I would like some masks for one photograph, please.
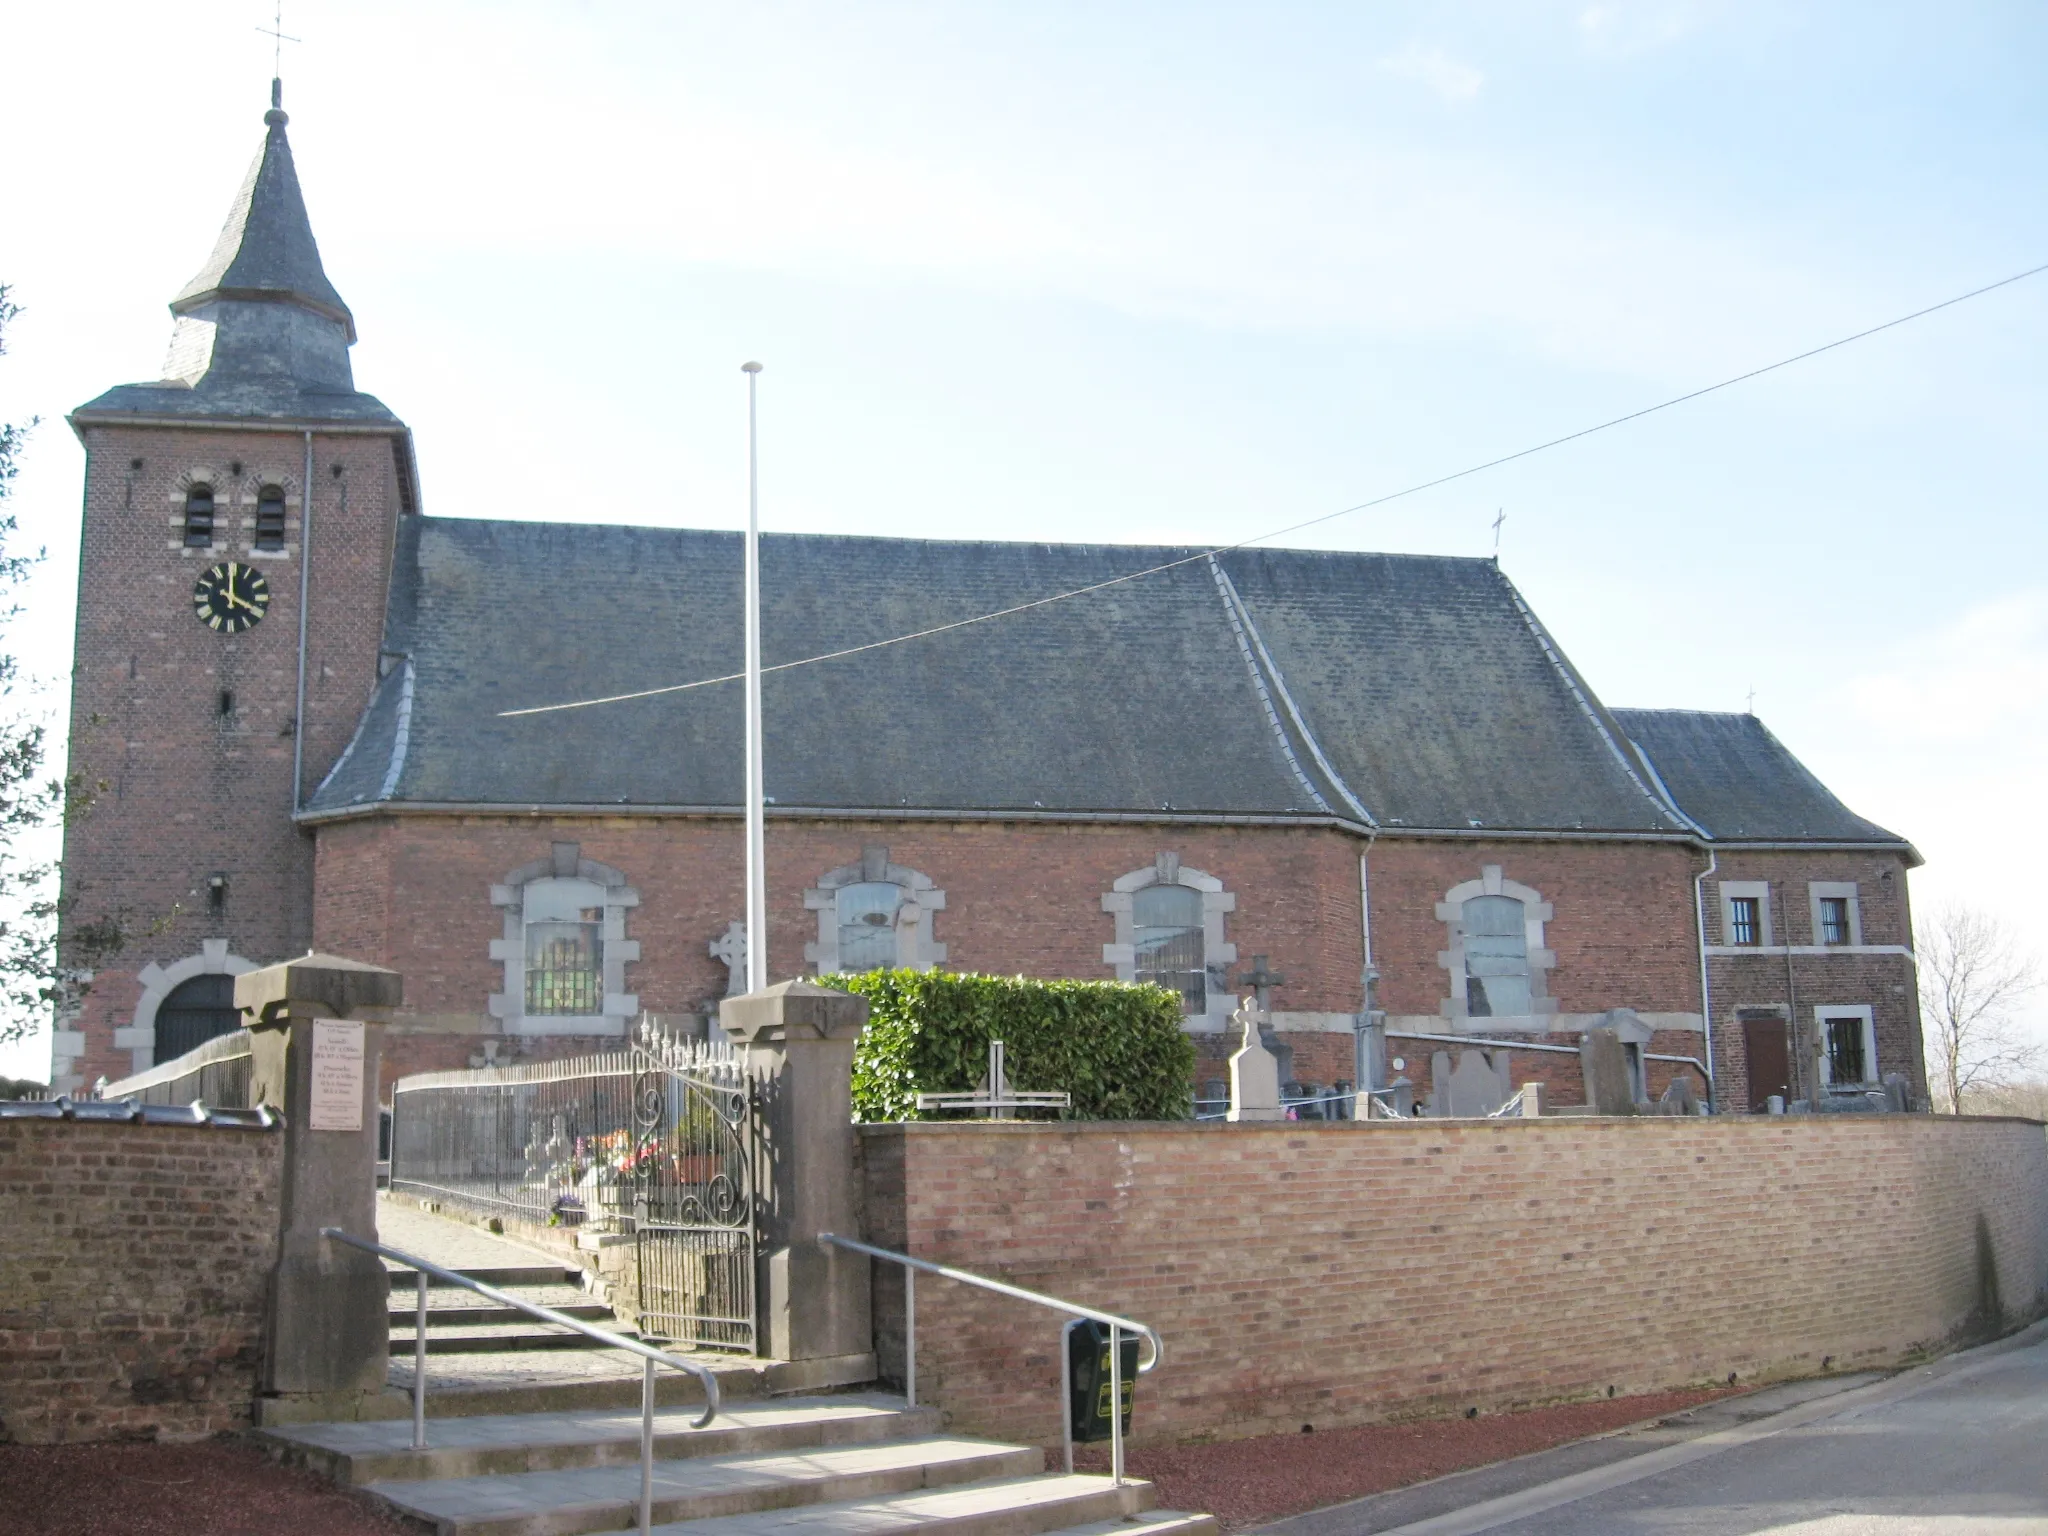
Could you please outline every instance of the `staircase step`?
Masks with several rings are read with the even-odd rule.
[[[1043,1454],[1039,1449],[933,1435],[876,1444],[658,1461],[653,1472],[653,1510],[657,1522],[680,1522],[784,1510],[834,1501],[861,1500],[990,1479],[1024,1479],[1041,1469]],[[439,1536],[565,1536],[630,1528],[637,1520],[640,1472],[636,1464],[416,1482],[373,1481],[366,1489],[401,1513],[433,1523]],[[1060,1524],[1117,1513],[1107,1508],[1059,1520]]]
[[[589,1290],[574,1283],[544,1283],[504,1287],[521,1301],[558,1309],[593,1303],[595,1299]],[[477,1307],[494,1307],[498,1305],[467,1289],[450,1286],[430,1285],[427,1294],[430,1319],[442,1313]],[[414,1316],[416,1291],[410,1284],[394,1287],[390,1298],[390,1312],[394,1322],[402,1316],[409,1325]]]
[[[852,1533],[856,1536],[877,1536],[904,1531],[945,1531],[957,1536],[1036,1536],[1072,1532],[1130,1532],[1134,1536],[1209,1536],[1218,1529],[1209,1516],[1178,1516],[1156,1524],[1145,1513],[1154,1495],[1149,1483],[1127,1481],[1120,1489],[1106,1476],[1060,1474],[848,1499],[793,1508],[738,1514],[654,1527],[663,1536],[766,1536],[770,1533]]]
[[[522,1286],[549,1285],[581,1285],[581,1271],[569,1266],[539,1263],[529,1266],[465,1268],[454,1272],[500,1289]],[[402,1290],[409,1296],[416,1290],[418,1271],[386,1261],[392,1293],[396,1294]],[[429,1276],[430,1289],[453,1287],[453,1282]]]
[[[305,1465],[345,1485],[473,1477],[598,1466],[639,1465],[641,1420],[639,1413],[615,1410],[543,1414],[493,1415],[431,1421],[426,1450],[412,1450],[410,1420],[333,1423],[255,1432],[257,1437],[296,1464]],[[698,1409],[657,1410],[654,1448],[659,1459],[736,1455],[812,1447],[875,1443],[892,1437],[929,1435],[939,1427],[936,1409],[908,1409],[901,1398],[863,1394],[733,1406],[703,1431],[688,1428]]]
[[[1093,1522],[1086,1525],[1062,1528],[1048,1536],[1220,1536],[1221,1527],[1213,1515],[1156,1509],[1125,1518]]]
[[[538,1322],[514,1308],[479,1302],[476,1306],[429,1307],[427,1322],[429,1332],[448,1327],[515,1324],[534,1327]],[[595,1322],[616,1321],[614,1310],[602,1303],[580,1302],[563,1303],[536,1302],[572,1318]],[[415,1312],[392,1310],[388,1316],[394,1339],[402,1332],[409,1340],[416,1328]]]
[[[610,1346],[573,1331],[513,1314],[510,1321],[430,1327],[426,1336],[429,1355],[572,1349],[606,1349]],[[409,1361],[414,1347],[414,1329],[410,1326],[392,1331],[389,1348],[393,1357]],[[631,1331],[614,1327],[610,1330],[632,1338]]]

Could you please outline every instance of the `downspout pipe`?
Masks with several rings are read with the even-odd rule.
[[[293,813],[295,817],[303,807],[303,771],[306,722],[309,584],[313,504],[314,434],[309,428],[303,435],[303,462],[299,550],[300,572],[298,613],[296,698],[293,737]]]
[[[1716,1060],[1714,1049],[1714,1028],[1709,976],[1708,933],[1704,902],[1704,882],[1718,871],[1717,852],[1710,844],[1707,848],[1709,863],[1695,878],[1695,905],[1698,942],[1699,970],[1706,1058],[1708,1065],[1706,1075],[1708,1108],[1710,1113],[1719,1113],[1713,1064]]]

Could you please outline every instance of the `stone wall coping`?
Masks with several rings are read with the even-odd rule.
[[[189,1105],[144,1104],[132,1099],[74,1101],[65,1095],[50,1101],[0,1101],[0,1121],[39,1121],[91,1125],[138,1125],[233,1130],[274,1131],[283,1129],[283,1118],[267,1105],[249,1109],[208,1107],[196,1101]]]
[[[1165,1132],[1216,1135],[1451,1133],[1475,1129],[1512,1134],[1561,1131],[1590,1126],[1652,1135],[1663,1129],[1693,1129],[1719,1133],[1746,1126],[1756,1130],[1811,1131],[1915,1125],[1955,1125],[2002,1122],[2033,1126],[2048,1133],[2048,1123],[2019,1116],[1926,1114],[1672,1115],[1599,1116],[1575,1113],[1528,1119],[1495,1119],[1423,1117],[1408,1120],[1231,1122],[1219,1119],[1176,1121],[1003,1121],[965,1120],[861,1123],[854,1129],[866,1138],[904,1132],[921,1136],[1022,1135],[1038,1134],[1131,1136]]]

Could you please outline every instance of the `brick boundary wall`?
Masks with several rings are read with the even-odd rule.
[[[1138,1386],[1137,1443],[1229,1437],[1725,1381],[1888,1366],[2016,1326],[2048,1311],[2048,1135],[2033,1121],[1843,1114],[1829,1117],[1312,1124],[887,1125],[861,1128],[868,1241],[1144,1320],[1163,1333],[1168,1358]],[[930,1278],[918,1285],[919,1390],[959,1428],[1052,1444],[1059,1439],[1055,1314]],[[877,1348],[884,1374],[902,1378],[902,1280],[891,1265],[875,1281]]]
[[[0,1443],[50,1443],[116,1439],[193,1440],[249,1424],[258,1379],[267,1282],[275,1261],[284,1137],[273,1131],[12,1118],[0,1122],[0,1189],[6,1190],[6,1233],[0,1240]]]

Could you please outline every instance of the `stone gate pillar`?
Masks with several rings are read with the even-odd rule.
[[[270,1283],[261,1389],[265,1394],[339,1400],[383,1391],[388,1360],[388,1277],[377,1256],[320,1238],[321,1227],[334,1226],[366,1239],[376,1237],[375,1188],[379,1117],[378,1081],[383,1029],[402,996],[401,977],[395,972],[334,956],[312,954],[238,976],[234,996],[252,1034],[250,1101],[281,1109],[286,1124],[278,1259]]]
[[[816,1241],[819,1232],[860,1233],[855,1136],[850,1105],[853,1052],[869,1011],[866,999],[798,979],[721,1002],[720,1022],[760,1081],[766,1163],[756,1178],[761,1201],[759,1299],[763,1352],[777,1359],[798,1360],[864,1355],[873,1350],[869,1259]]]

